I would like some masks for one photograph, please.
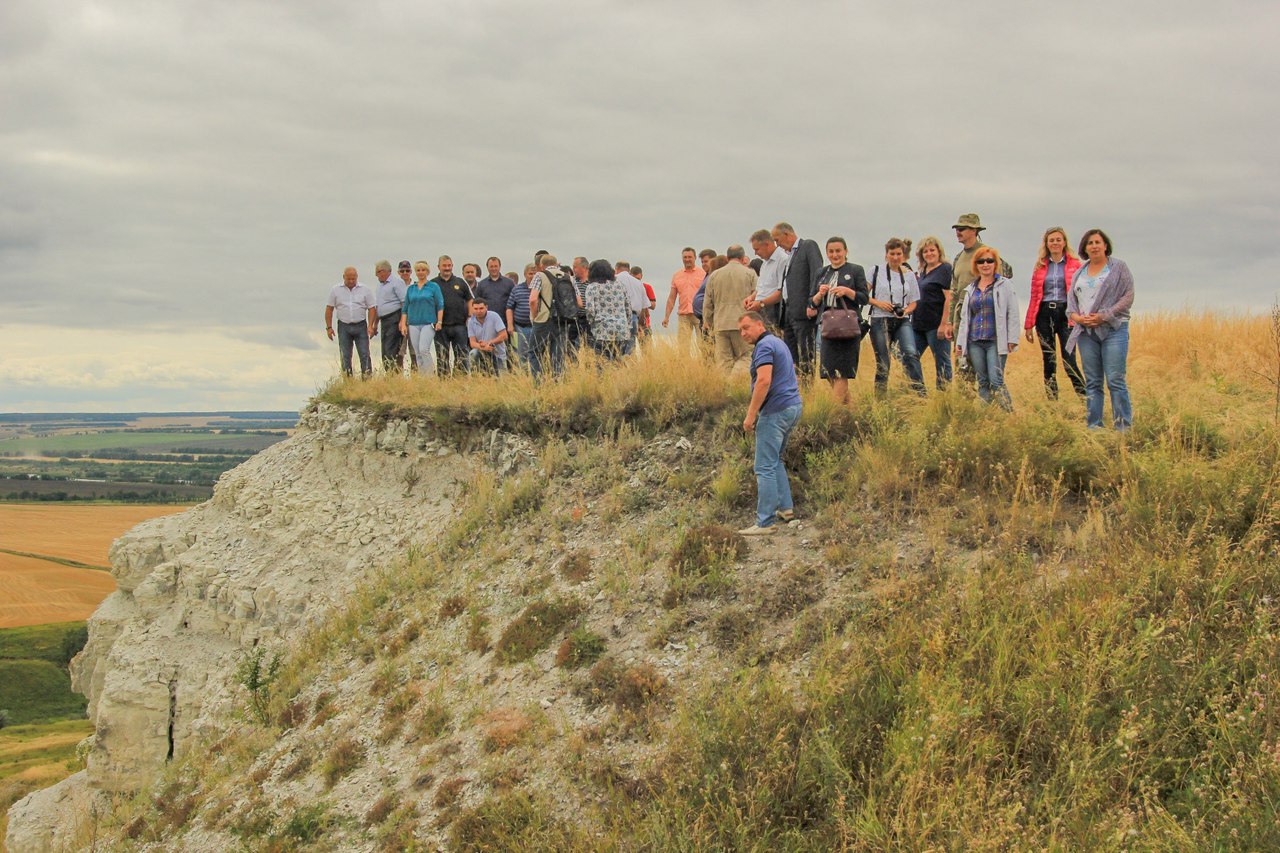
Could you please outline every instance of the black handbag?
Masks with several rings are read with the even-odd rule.
[[[821,323],[821,338],[828,340],[859,340],[864,332],[860,311],[856,307],[852,308],[837,306],[826,308],[822,314]],[[847,298],[841,297],[841,302],[848,302]]]

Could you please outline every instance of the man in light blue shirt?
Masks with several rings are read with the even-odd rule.
[[[468,368],[474,373],[478,368],[485,373],[500,375],[507,370],[507,350],[506,341],[509,333],[498,311],[489,311],[486,300],[476,297],[472,302],[472,316],[467,319],[467,330],[469,338]]]
[[[407,285],[403,281],[391,278],[391,263],[387,260],[380,260],[374,270],[379,283],[376,292],[378,320],[372,331],[371,335],[376,335],[381,327],[381,350],[384,372],[391,373],[403,370],[403,351],[404,339],[399,329]]]

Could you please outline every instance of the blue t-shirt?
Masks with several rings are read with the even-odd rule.
[[[438,285],[433,281],[428,280],[420,288],[416,282],[407,287],[404,302],[404,307],[408,325],[419,326],[435,324],[444,306],[443,296]]]
[[[486,341],[491,340],[506,329],[506,325],[497,312],[491,310],[486,312],[483,324],[473,316],[468,318],[466,324],[469,337],[474,338],[478,341]],[[495,345],[494,351],[498,358],[506,359],[506,342]]]
[[[755,343],[750,369],[752,390],[754,391],[758,368],[764,365],[771,365],[773,369],[771,384],[759,414],[774,414],[801,403],[797,377],[790,352],[784,343],[774,335],[767,332]]]

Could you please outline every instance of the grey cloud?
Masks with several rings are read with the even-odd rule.
[[[1274,268],[1277,170],[1270,88],[1280,64],[1270,46],[1280,9],[1262,1],[1178,10],[1154,2],[916,7],[879,0],[778,5],[756,2],[336,3],[103,4],[63,0],[52,4],[6,3],[0,13],[0,181],[0,253],[8,278],[23,282],[14,320],[57,315],[69,326],[171,327],[186,322],[225,327],[239,338],[305,350],[329,285],[353,262],[369,284],[378,257],[476,259],[497,253],[512,270],[537,248],[640,261],[661,289],[686,243],[723,247],[785,217],[809,237],[846,236],[857,262],[875,264],[886,236],[947,234],[954,215],[975,209],[992,225],[988,235],[1025,274],[1044,226],[1108,227],[1139,280],[1139,309],[1204,304],[1257,308],[1276,292],[1262,268]],[[242,331],[264,317],[297,334]],[[1219,297],[1203,298],[1210,281],[1232,282]],[[1213,251],[1188,245],[1211,234]]]

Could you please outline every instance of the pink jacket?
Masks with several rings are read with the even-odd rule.
[[[1044,287],[1044,282],[1047,272],[1047,263],[1043,264],[1037,263],[1032,275],[1030,300],[1024,326],[1025,330],[1034,328],[1036,318],[1042,299]],[[1065,276],[1067,293],[1069,293],[1075,272],[1083,263],[1077,258],[1067,257],[1065,265]]]

